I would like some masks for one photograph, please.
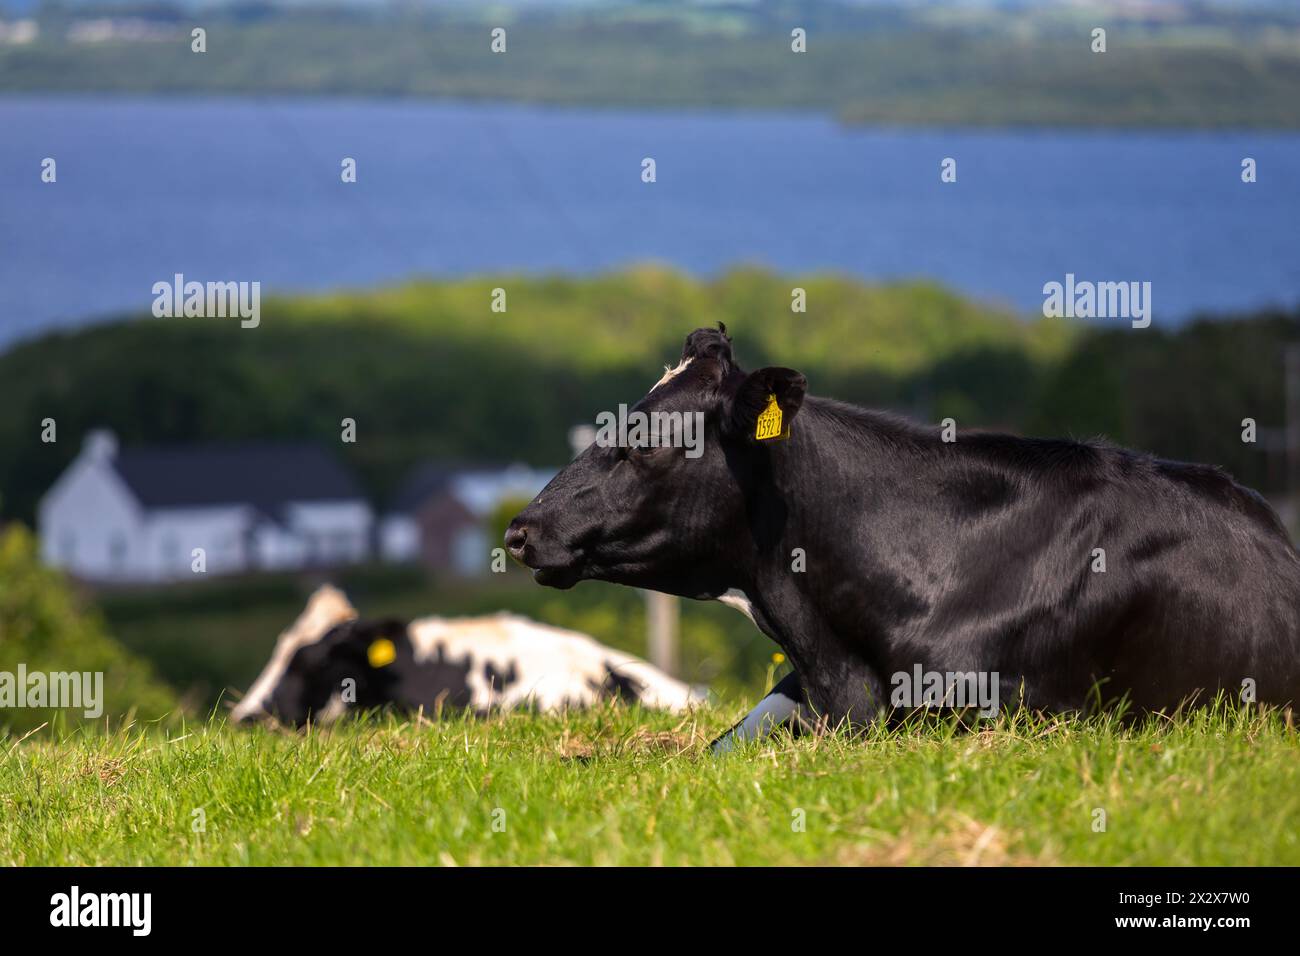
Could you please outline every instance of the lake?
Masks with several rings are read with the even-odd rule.
[[[828,118],[801,114],[641,113],[532,107],[358,100],[0,97],[0,342],[117,313],[150,309],[152,284],[182,272],[187,279],[261,281],[265,293],[367,286],[420,275],[451,276],[511,270],[586,273],[654,259],[706,276],[742,262],[788,271],[837,270],[872,280],[929,277],[977,297],[1040,314],[1044,284],[1072,273],[1084,281],[1151,281],[1154,327],[1173,325],[1198,312],[1300,304],[1300,135],[1263,133],[1159,133],[845,128]],[[1241,183],[1241,160],[1249,155],[1258,162],[1258,183]],[[357,183],[339,181],[343,156],[357,160]],[[57,160],[57,183],[39,180],[44,157]],[[957,182],[939,181],[944,157],[957,160]],[[656,160],[657,183],[641,182],[643,157]]]

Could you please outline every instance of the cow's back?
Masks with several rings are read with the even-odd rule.
[[[1220,688],[1235,697],[1246,680],[1253,683],[1258,701],[1278,703],[1300,702],[1300,559],[1276,514],[1261,497],[1214,467],[1169,461],[1099,444],[1002,440],[995,451],[1019,499],[980,536],[1035,543],[1025,562],[992,564],[977,552],[967,556],[969,575],[948,608],[1005,594],[1004,606],[989,605],[986,620],[998,622],[981,636],[980,658],[1002,667],[1004,682],[1024,680],[1028,702],[1051,709],[1064,708],[1090,693],[1089,683],[1099,679],[1103,698],[1126,694],[1138,708],[1172,708],[1195,690],[1207,696]]]
[[[661,709],[682,710],[696,699],[690,688],[637,657],[605,646],[584,634],[547,625],[504,612],[480,617],[454,619],[429,617],[410,622],[409,633],[417,664],[448,660],[466,664],[466,681],[470,695],[470,707],[478,712],[525,707],[547,710],[586,707],[613,696]]]

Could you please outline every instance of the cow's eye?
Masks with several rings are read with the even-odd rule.
[[[672,456],[675,449],[665,446],[658,447],[647,445],[643,446],[634,446],[630,449],[629,456],[633,464],[642,467],[656,465],[668,462]]]

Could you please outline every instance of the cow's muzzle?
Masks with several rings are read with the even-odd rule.
[[[574,563],[566,557],[564,562],[554,562],[547,559],[538,545],[537,531],[531,530],[517,517],[511,522],[504,536],[504,544],[509,554],[522,565],[531,570],[535,581],[542,585],[565,589],[573,586],[581,578]]]
[[[513,558],[526,566],[525,553],[527,542],[527,530],[516,517],[509,525],[504,536],[504,543],[507,551]]]

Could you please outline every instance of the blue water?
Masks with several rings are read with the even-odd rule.
[[[0,98],[0,342],[126,310],[148,310],[153,283],[181,271],[189,279],[262,281],[264,292],[363,286],[419,275],[453,276],[502,270],[590,272],[646,260],[665,261],[706,276],[743,261],[785,270],[839,270],[869,279],[932,277],[966,293],[1038,314],[1044,283],[1074,272],[1079,279],[1151,281],[1156,326],[1176,324],[1195,312],[1300,304],[1300,136],[1274,134],[846,129],[828,118],[798,114],[647,113],[357,100]],[[1238,176],[1243,155],[1259,161],[1259,183],[1245,186]],[[948,155],[958,160],[958,183],[940,183],[939,162]],[[40,162],[46,155],[58,160],[58,184],[40,183]],[[340,159],[358,160],[359,183],[340,183]],[[656,158],[658,182],[641,183],[641,159]]]

